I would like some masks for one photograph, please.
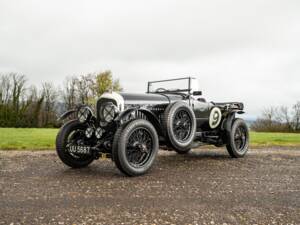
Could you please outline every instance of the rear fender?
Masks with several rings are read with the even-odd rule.
[[[227,116],[224,126],[224,130],[225,128],[226,133],[230,133],[231,131],[232,124],[236,116],[236,112],[232,112]]]
[[[244,114],[245,112],[241,110],[233,110],[229,112],[225,121],[225,123],[223,127],[223,129],[227,132],[225,133],[229,133],[231,132],[231,128],[234,120],[235,120],[236,116],[236,114]]]

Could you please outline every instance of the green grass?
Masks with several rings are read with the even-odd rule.
[[[40,129],[32,128],[34,129],[20,128],[0,128],[0,149],[9,150],[38,150],[55,149],[55,140],[58,129]]]
[[[251,132],[250,139],[251,146],[258,146],[256,147],[265,146],[279,146],[300,147],[300,134],[298,133],[265,133]]]
[[[55,140],[58,129],[32,129],[10,128],[0,128],[0,149],[5,150],[47,150],[55,148]],[[251,132],[251,146],[254,147],[277,146],[281,146],[300,147],[300,134],[280,133],[261,133]]]

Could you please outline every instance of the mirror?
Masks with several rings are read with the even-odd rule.
[[[194,91],[193,94],[195,96],[201,96],[202,95],[202,91]]]

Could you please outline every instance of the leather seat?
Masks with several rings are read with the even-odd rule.
[[[204,98],[198,98],[197,100],[200,102],[206,102],[206,99]]]

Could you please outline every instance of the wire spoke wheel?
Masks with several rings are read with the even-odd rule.
[[[182,142],[186,141],[189,137],[191,133],[192,127],[192,120],[189,115],[185,110],[179,110],[175,115],[173,122],[173,128],[174,134],[177,140],[181,142]]]
[[[86,127],[83,124],[76,120],[72,120],[74,121],[70,121],[63,126],[60,130],[57,136],[56,141],[56,150],[59,157],[62,161],[65,164],[71,167],[76,168],[80,168],[88,166],[89,164],[93,162],[94,158],[92,155],[83,155],[72,153],[70,153],[69,148],[73,145],[86,145],[85,140],[85,135],[84,131]]]
[[[226,145],[226,147],[230,156],[234,158],[240,158],[245,156],[249,148],[249,131],[247,125],[244,120],[238,118],[233,121],[231,129],[228,133],[228,142]]]
[[[159,149],[159,141],[157,133],[153,125],[149,121],[142,119],[137,119],[129,122],[119,127],[114,137],[112,149],[112,156],[115,163],[119,170],[125,174],[129,176],[139,176],[144,174],[148,172],[152,167]]]
[[[153,149],[153,139],[151,134],[147,128],[142,127],[134,129],[129,136],[126,147],[126,156],[128,161],[131,165],[132,166],[138,168],[143,166],[146,164],[150,157]]]
[[[192,144],[195,138],[197,124],[194,112],[190,106],[185,102],[181,101],[177,101],[169,105],[165,110],[163,115],[162,122],[166,140],[166,144],[174,149],[177,153],[181,154],[185,154],[189,152],[192,148]]]
[[[72,145],[78,145],[83,144],[83,139],[85,138],[84,133],[84,132],[85,131],[77,129],[79,130],[75,130],[70,133],[67,138],[66,146],[65,150],[67,154],[68,154],[74,158],[77,159],[86,158],[86,157],[74,153],[70,153],[69,151],[69,147]]]
[[[241,126],[237,128],[234,136],[234,141],[237,151],[242,152],[243,152],[247,142],[246,141],[247,136],[247,132],[245,128]]]

